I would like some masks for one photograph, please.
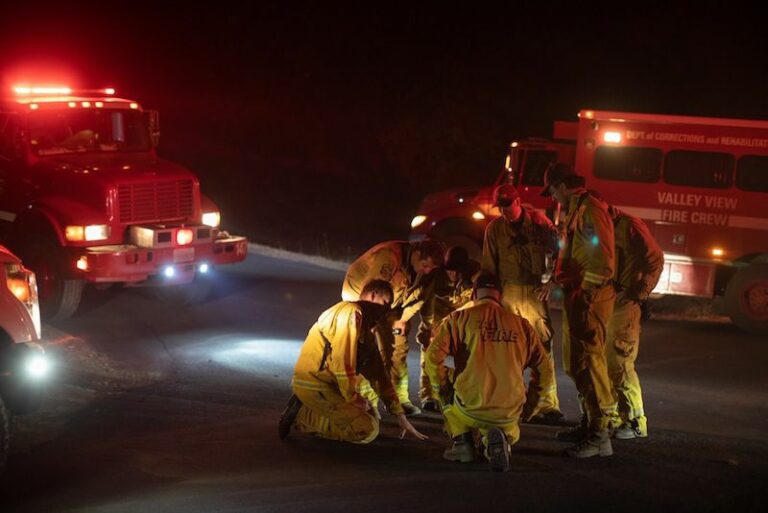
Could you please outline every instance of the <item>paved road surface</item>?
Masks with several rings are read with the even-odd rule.
[[[182,310],[138,291],[108,291],[91,294],[82,313],[70,321],[45,328],[51,351],[59,360],[55,387],[40,413],[17,420],[14,446],[5,475],[0,480],[0,511],[182,512],[245,511],[255,512],[424,511],[651,511],[721,511],[762,509],[768,462],[768,341],[723,324],[653,321],[647,323],[639,366],[651,428],[650,440],[616,442],[614,457],[574,462],[561,456],[564,445],[554,440],[555,427],[524,425],[509,474],[491,474],[482,463],[465,465],[444,462],[440,455],[447,442],[436,416],[418,418],[414,423],[432,437],[428,442],[398,440],[395,425],[386,419],[380,438],[367,447],[296,437],[281,443],[275,435],[276,421],[288,395],[291,371],[305,333],[321,311],[338,299],[343,273],[267,252],[219,275],[219,289],[211,302]],[[574,386],[559,373],[564,412],[574,420],[577,416]],[[416,384],[417,353],[411,353],[412,384]]]

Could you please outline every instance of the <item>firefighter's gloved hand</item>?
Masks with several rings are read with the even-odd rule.
[[[393,323],[393,334],[397,335],[408,336],[408,321],[398,320]]]
[[[357,394],[352,401],[352,405],[366,413],[373,409],[369,401],[364,397]]]
[[[410,434],[419,440],[427,440],[429,437],[421,433],[409,422],[404,413],[401,413],[396,416],[399,426],[403,430],[400,439],[404,438],[406,434]]]

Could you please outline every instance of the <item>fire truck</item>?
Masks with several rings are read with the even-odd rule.
[[[586,179],[588,188],[596,190],[611,204],[644,220],[665,252],[665,268],[654,294],[705,297],[723,296],[727,313],[736,325],[749,332],[768,333],[768,122],[763,121],[581,110],[577,122],[556,122],[553,140],[529,139],[512,143],[502,172],[492,186],[437,193],[426,197],[412,223],[412,239],[432,236],[453,243],[465,241],[477,254],[485,226],[497,213],[491,204],[492,189],[506,181],[517,186],[524,204],[534,208],[553,211],[550,201],[540,197],[546,168],[556,162],[570,162]]]
[[[212,201],[201,193],[199,179],[187,169],[158,157],[159,117],[156,111],[144,110],[137,101],[116,97],[114,89],[77,90],[67,87],[16,86],[0,99],[0,237],[37,275],[42,316],[48,319],[66,319],[77,310],[85,284],[105,287],[115,283],[130,286],[155,286],[169,293],[165,295],[187,302],[198,302],[208,294],[213,266],[241,261],[246,257],[247,239],[230,235],[220,227],[220,211]]]

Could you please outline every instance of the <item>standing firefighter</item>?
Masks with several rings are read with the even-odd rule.
[[[643,407],[642,394],[635,364],[639,349],[640,336],[641,306],[658,283],[664,264],[663,252],[642,220],[611,207],[610,212],[614,223],[616,254],[616,274],[614,282],[617,293],[613,314],[607,330],[606,356],[609,374],[618,398],[618,408],[622,423],[614,432],[615,438],[626,439],[647,437],[647,422]]]
[[[610,456],[612,452],[609,430],[616,417],[616,401],[608,374],[605,351],[607,328],[612,315],[616,293],[612,283],[615,267],[614,230],[607,204],[584,188],[585,180],[566,164],[558,164],[547,171],[543,196],[553,196],[567,212],[564,225],[565,236],[556,265],[555,280],[564,288],[564,326],[563,345],[565,371],[574,379],[581,403],[583,416],[581,426],[558,434],[559,438],[578,442],[567,453],[573,457]]]
[[[363,286],[372,279],[379,279],[389,282],[394,292],[392,304],[393,311],[388,317],[388,323],[378,331],[379,343],[397,395],[406,414],[411,415],[421,412],[410,400],[408,390],[408,373],[407,364],[408,342],[408,320],[423,307],[427,290],[425,276],[443,263],[444,247],[440,242],[428,240],[414,243],[394,241],[380,243],[367,251],[350,265],[343,283],[342,298],[346,301],[357,301]]]
[[[419,394],[423,410],[435,411],[439,408],[438,397],[433,391],[425,368],[426,360],[426,352],[435,333],[442,320],[453,311],[470,302],[473,288],[473,281],[479,273],[481,264],[470,258],[468,251],[463,246],[452,246],[446,253],[444,265],[430,274],[430,288],[423,306],[420,311],[421,319],[416,337],[421,347],[421,376]]]
[[[359,443],[370,443],[379,433],[379,420],[368,400],[359,394],[360,380],[369,381],[386,403],[390,412],[396,415],[401,428],[420,439],[426,439],[406,419],[386,371],[373,334],[374,325],[386,316],[392,297],[392,289],[386,281],[373,280],[364,287],[357,302],[342,301],[324,312],[308,333],[295,368],[292,384],[294,394],[280,420],[278,430],[280,438],[286,438],[292,428],[327,439]]]
[[[505,305],[514,313],[523,317],[533,326],[547,351],[548,357],[540,367],[532,369],[526,404],[523,414],[523,420],[546,423],[555,423],[563,416],[560,412],[552,347],[553,331],[547,302],[549,287],[542,287],[542,278],[547,272],[547,256],[552,257],[558,250],[557,244],[558,238],[557,231],[550,220],[541,213],[522,207],[517,190],[511,185],[503,183],[494,190],[494,203],[500,210],[501,216],[490,223],[485,231],[482,265],[483,272],[498,275],[503,285],[502,299]]]
[[[524,318],[513,313],[501,304],[500,283],[495,275],[482,274],[478,277],[475,287],[475,300],[450,314],[440,326],[427,351],[427,369],[434,391],[439,394],[446,430],[453,440],[451,445],[442,456],[449,461],[469,462],[474,460],[473,428],[479,430],[482,436],[486,454],[492,470],[505,471],[509,469],[509,447],[519,439],[519,421],[526,398],[524,371],[527,366],[538,367],[548,357],[534,329]],[[453,357],[455,370],[452,377],[445,363],[447,356]]]

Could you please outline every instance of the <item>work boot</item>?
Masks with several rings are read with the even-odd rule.
[[[560,411],[556,410],[552,410],[544,413],[539,413],[533,416],[525,422],[532,424],[549,425],[562,425],[564,415]]]
[[[421,409],[420,409],[412,403],[410,402],[404,402],[406,403],[401,403],[401,405],[403,409],[406,416],[412,416],[416,415],[421,414]]]
[[[613,437],[617,439],[625,440],[637,438],[645,438],[648,436],[647,429],[643,430],[639,425],[637,420],[622,423],[613,433]]]
[[[592,431],[588,437],[567,450],[566,454],[571,457],[576,458],[587,458],[595,456],[610,456],[613,454],[609,431],[607,429],[602,431]]]
[[[496,472],[505,472],[509,470],[509,454],[510,450],[506,435],[500,428],[493,428],[488,431],[486,453],[489,463],[490,470]]]
[[[302,404],[296,395],[292,395],[289,400],[287,405],[280,418],[278,426],[278,434],[280,439],[284,439],[288,436],[297,416]]]
[[[427,399],[421,402],[421,409],[425,411],[436,412],[441,412],[439,404],[436,400],[432,399]]]
[[[443,458],[450,461],[455,461],[463,463],[468,463],[474,461],[474,441],[472,435],[468,432],[453,438],[452,442],[452,446],[445,450],[443,454]]]

